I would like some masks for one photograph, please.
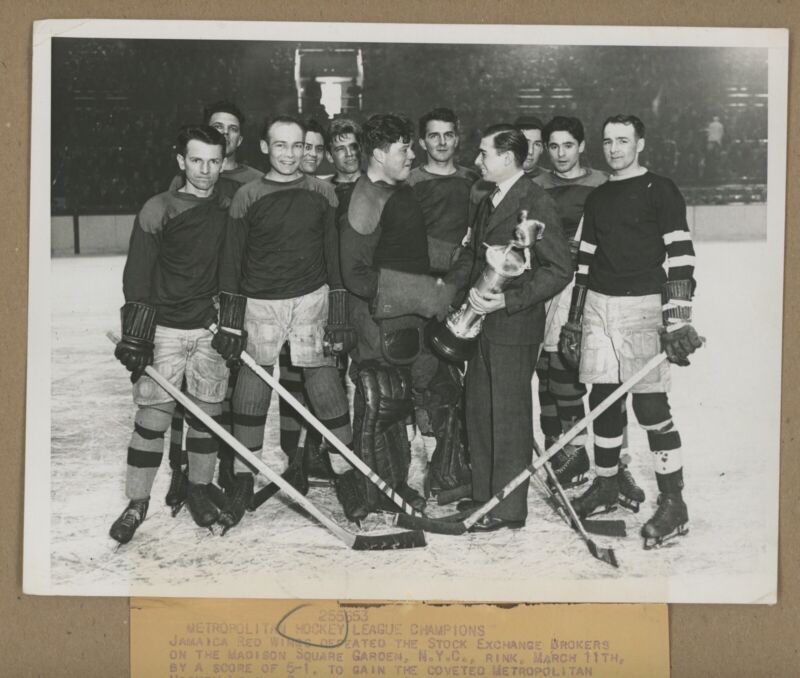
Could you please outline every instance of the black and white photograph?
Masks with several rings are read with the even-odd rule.
[[[24,593],[54,595],[312,598],[450,601],[776,603],[777,597],[778,509],[789,32],[778,29],[162,21],[54,20],[34,24],[33,47],[24,554]]]

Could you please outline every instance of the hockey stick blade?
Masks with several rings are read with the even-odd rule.
[[[397,514],[395,525],[408,529],[420,529],[424,531],[436,534],[457,535],[461,535],[467,533],[467,528],[463,520],[458,520],[450,521],[439,519],[435,519],[424,516],[413,516],[406,514]]]
[[[626,525],[624,520],[584,520],[580,522],[587,533],[610,537],[627,537],[627,532]]]
[[[426,546],[425,538],[423,532],[419,530],[410,531],[380,535],[356,535],[355,541],[352,547],[355,550],[390,550],[414,548]]]
[[[312,516],[334,536],[351,549],[356,549],[356,541],[361,545],[365,543],[373,545],[370,550],[413,548],[425,545],[424,535],[420,533],[402,533],[390,535],[368,535],[356,535],[344,528],[270,468],[222,426],[200,408],[184,393],[150,365],[145,368],[145,373],[207,428],[230,447],[244,461],[255,468],[269,480],[279,486],[282,492]],[[120,339],[108,331],[106,336],[116,345]]]
[[[593,540],[589,539],[586,543],[590,552],[595,558],[607,563],[616,568],[619,568],[619,564],[613,549],[610,548],[598,547]]]

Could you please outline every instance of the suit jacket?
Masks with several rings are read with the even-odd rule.
[[[543,222],[545,226],[543,237],[532,248],[532,268],[510,282],[505,289],[506,307],[487,315],[482,330],[491,342],[506,345],[528,345],[542,343],[544,336],[545,311],[544,302],[559,293],[572,279],[573,273],[568,244],[563,234],[554,201],[546,192],[523,175],[509,190],[493,211],[487,194],[481,201],[472,222],[473,236],[464,256],[460,257],[447,277],[448,281],[456,284],[463,293],[478,280],[486,263],[486,245],[506,245],[513,237],[521,209],[528,209],[528,217]]]

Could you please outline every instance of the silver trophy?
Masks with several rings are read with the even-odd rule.
[[[537,220],[529,219],[527,210],[521,210],[512,240],[506,245],[486,245],[486,264],[479,278],[473,287],[479,294],[488,292],[495,293],[502,292],[510,281],[531,268],[531,249],[543,235],[545,224]],[[435,324],[430,331],[430,341],[435,351],[446,360],[457,362],[467,360],[473,352],[477,338],[480,333],[485,315],[476,309],[467,301],[458,309],[450,313],[444,322]]]

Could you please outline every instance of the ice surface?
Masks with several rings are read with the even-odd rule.
[[[124,506],[125,456],[134,414],[127,372],[116,361],[105,331],[118,330],[123,257],[65,258],[52,260],[52,373],[51,468],[50,487],[51,593],[78,595],[182,595],[523,600],[747,600],[774,585],[777,506],[780,338],[776,333],[781,311],[761,255],[762,244],[698,243],[698,276],[694,324],[709,341],[686,369],[673,368],[672,411],[683,440],[690,532],[672,547],[644,552],[637,532],[653,510],[657,493],[646,438],[630,412],[631,470],[648,495],[639,515],[620,510],[608,517],[626,519],[629,536],[619,539],[595,538],[600,545],[613,545],[622,566],[617,571],[591,557],[578,537],[549,509],[536,482],[530,486],[528,527],[520,531],[456,537],[429,534],[427,548],[389,552],[353,552],[286,499],[275,497],[222,538],[194,525],[186,509],[173,519],[163,501],[169,477],[166,455],[155,484],[148,517],[130,544],[117,550],[107,531]],[[286,462],[278,444],[277,404],[273,401],[267,426],[265,460],[279,471]],[[350,530],[330,487],[313,487],[308,498]],[[364,530],[389,530],[384,516],[370,516]],[[28,450],[29,455],[47,455],[47,450]],[[424,454],[418,441],[413,454]]]

